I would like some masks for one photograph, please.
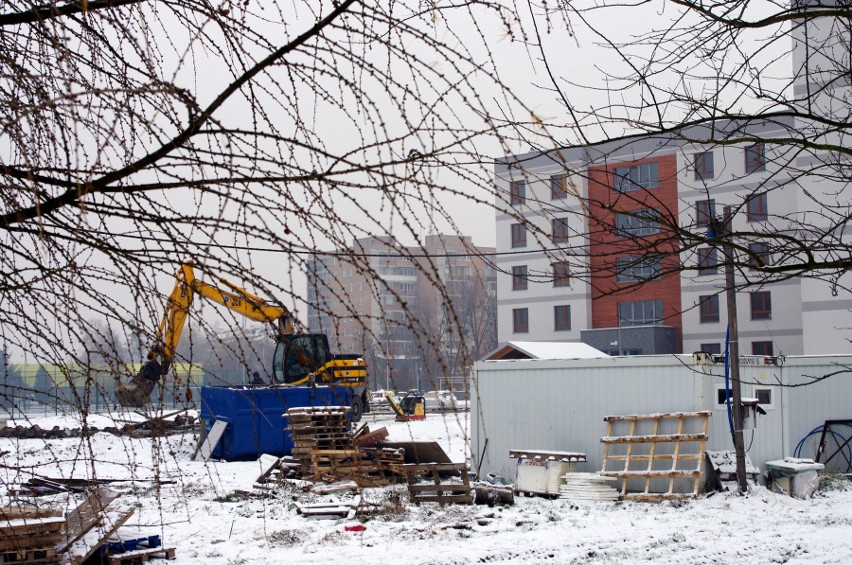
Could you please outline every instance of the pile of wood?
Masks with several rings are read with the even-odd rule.
[[[361,488],[389,485],[388,477],[405,458],[396,450],[386,450],[373,447],[387,437],[388,433],[385,427],[371,432],[365,424],[354,433],[349,431],[348,408],[330,407],[311,407],[288,409],[286,416],[289,422],[288,428],[294,444],[292,455],[299,463],[299,469],[304,479],[329,483],[351,481]]]
[[[436,502],[442,505],[447,504],[470,504],[474,502],[466,464],[446,463],[442,464],[432,463],[425,464],[407,464],[403,466],[412,503],[419,504],[423,502]]]
[[[59,563],[60,557],[55,549],[65,538],[67,523],[61,511],[57,510],[17,507],[0,508],[0,563]]]

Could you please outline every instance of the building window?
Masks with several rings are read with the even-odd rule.
[[[511,205],[519,205],[525,203],[525,181],[521,180],[510,182],[510,199]]]
[[[758,404],[765,408],[773,408],[773,397],[771,388],[759,388],[755,387],[753,393],[754,397],[758,399]]]
[[[658,170],[658,162],[652,162],[626,166],[616,167],[614,171],[615,180],[614,185],[614,189],[619,192],[627,192],[636,190],[653,188],[659,185]]]
[[[759,171],[764,171],[766,166],[765,149],[764,144],[760,143],[749,146],[745,148],[745,171],[748,173]]]
[[[513,248],[526,246],[526,227],[522,224],[516,224],[511,224],[511,245]]]
[[[748,248],[750,253],[749,260],[750,267],[757,268],[762,267],[772,263],[768,245],[764,243],[749,243]]]
[[[718,270],[718,265],[717,252],[716,248],[710,247],[706,247],[697,249],[698,255],[698,275],[716,274]]]
[[[756,341],[752,343],[752,355],[757,356],[773,356],[773,341]]]
[[[567,175],[563,174],[550,176],[551,198],[552,200],[559,199],[563,199],[567,198]]]
[[[695,205],[696,219],[696,226],[709,226],[711,221],[715,216],[715,200],[711,199],[696,201]]]
[[[558,305],[554,307],[554,331],[564,331],[571,329],[570,305]]]
[[[719,322],[720,318],[719,301],[718,295],[708,295],[706,296],[700,296],[699,301],[700,323],[712,323]]]
[[[644,300],[646,301],[623,302],[618,304],[618,308],[619,326],[661,325],[663,320],[663,300]]]
[[[644,257],[634,256],[616,258],[616,282],[621,283],[645,282],[659,277],[661,272],[661,265],[660,258],[656,256],[648,256]]]
[[[700,345],[700,351],[701,351],[710,355],[721,355],[722,351],[721,344],[717,343],[705,343]]]
[[[714,178],[714,170],[713,151],[706,151],[708,152],[696,153],[694,156],[694,164],[695,180],[708,180]]]
[[[570,286],[570,268],[568,262],[563,261],[552,263],[553,279],[553,287],[565,287]]]
[[[521,266],[512,266],[512,290],[527,290],[528,276],[527,265]]]
[[[655,209],[650,208],[635,211],[629,214],[625,213],[615,213],[615,222],[616,234],[623,237],[640,237],[657,234],[660,230],[659,223],[660,213]]]
[[[554,218],[552,221],[552,240],[555,242],[565,242],[569,240],[568,218]]]
[[[748,198],[747,203],[747,221],[749,222],[766,221],[768,214],[768,202],[767,193],[755,194]]]
[[[768,291],[763,291],[759,292],[754,292],[750,294],[751,314],[751,320],[764,320],[771,319],[772,315],[771,302],[771,293]]]
[[[513,309],[513,333],[529,333],[528,316],[528,308],[520,308],[518,309]]]

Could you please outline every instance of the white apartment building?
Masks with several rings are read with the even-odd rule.
[[[836,251],[848,240],[846,220],[851,211],[847,175],[839,171],[845,157],[772,141],[803,135],[844,145],[841,133],[826,134],[820,123],[781,114],[746,120],[727,120],[683,129],[675,134],[631,136],[599,144],[505,157],[494,169],[498,191],[504,195],[497,201],[498,341],[583,341],[613,355],[723,351],[728,324],[722,247],[709,236],[709,218],[719,218],[728,205],[734,214],[730,229],[737,234],[735,281],[740,354],[750,355],[852,354],[852,295],[843,272],[814,278],[813,272],[768,273],[760,266],[785,266],[801,260],[813,249],[815,259],[851,260],[820,249],[828,239]],[[821,21],[795,29],[791,107],[807,105],[849,121],[849,30]],[[826,53],[835,56],[839,49],[846,57],[827,73]]]

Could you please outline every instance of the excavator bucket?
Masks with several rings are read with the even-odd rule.
[[[120,384],[115,390],[115,396],[121,406],[126,407],[142,407],[147,405],[150,401],[151,394],[156,383],[146,378],[135,377],[131,382]]]

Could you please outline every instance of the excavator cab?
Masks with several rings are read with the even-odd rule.
[[[297,335],[284,335],[279,338],[273,356],[273,377],[276,383],[282,384],[295,385],[305,384],[316,378],[315,373],[332,359],[327,336],[323,334],[301,334]]]

